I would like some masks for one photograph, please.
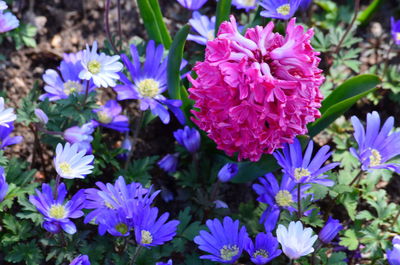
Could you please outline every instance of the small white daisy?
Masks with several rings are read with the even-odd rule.
[[[57,172],[60,177],[68,179],[80,178],[84,178],[88,174],[92,173],[93,166],[89,164],[91,164],[94,158],[94,155],[85,155],[86,151],[84,150],[78,152],[78,144],[71,145],[67,142],[64,147],[60,144],[57,145],[56,150],[56,155],[54,159],[54,164]]]
[[[4,103],[4,98],[2,97],[0,97],[0,126],[9,127],[9,125],[8,123],[15,121],[17,117],[16,116],[14,113],[14,109],[12,108],[5,108]]]
[[[119,61],[120,57],[119,55],[109,56],[103,53],[99,54],[97,52],[97,42],[95,41],[92,47],[92,51],[87,44],[86,50],[84,50],[82,58],[81,63],[84,69],[79,73],[79,78],[86,80],[93,80],[94,84],[98,87],[112,87],[116,86],[115,80],[119,80],[119,76],[117,73],[123,69],[123,65]]]

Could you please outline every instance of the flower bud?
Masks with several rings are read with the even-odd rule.
[[[319,238],[323,243],[328,244],[330,243],[343,228],[343,226],[341,225],[339,220],[334,219],[331,217],[329,217],[329,218],[325,225],[322,229],[319,234]]]
[[[178,143],[183,146],[191,153],[193,153],[197,152],[200,146],[200,134],[195,128],[191,128],[185,125],[184,129],[180,129],[174,132],[174,136]]]
[[[176,154],[168,154],[158,162],[159,167],[168,173],[172,173],[176,172],[177,167],[178,163],[178,155]]]
[[[220,170],[218,174],[218,177],[221,182],[227,182],[231,180],[238,172],[238,165],[234,163],[227,163],[227,164],[223,166]]]
[[[41,123],[46,124],[47,124],[48,120],[48,116],[42,111],[44,110],[39,109],[35,109],[34,111],[35,115],[39,120]]]

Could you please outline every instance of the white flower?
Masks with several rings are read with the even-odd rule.
[[[5,2],[0,0],[0,11],[2,11],[6,9],[7,9],[8,6],[7,5]]]
[[[4,105],[4,98],[2,97],[0,97],[0,126],[9,127],[8,123],[12,122],[16,120],[16,116],[14,113],[14,109],[12,108],[8,108],[6,109]]]
[[[86,50],[84,50],[82,58],[81,63],[84,69],[79,73],[79,78],[87,80],[93,80],[94,84],[98,87],[112,87],[116,86],[115,80],[119,80],[119,76],[117,73],[122,70],[123,66],[119,61],[120,57],[119,55],[109,56],[103,53],[99,54],[97,52],[97,42],[95,41],[92,47],[92,51],[87,44]]]
[[[291,221],[287,230],[284,225],[279,225],[276,232],[277,234],[277,239],[281,245],[283,250],[284,254],[292,260],[294,260],[311,253],[314,251],[313,244],[317,240],[318,236],[316,235],[312,236],[313,232],[312,228],[307,228],[303,229],[303,224],[299,221],[295,222]]]
[[[85,155],[86,151],[84,150],[78,152],[78,144],[71,145],[67,142],[64,147],[60,144],[57,145],[56,150],[56,156],[54,159],[54,164],[57,172],[60,177],[68,179],[80,178],[84,178],[88,174],[92,173],[93,166],[89,164],[93,161],[94,157],[93,155]]]

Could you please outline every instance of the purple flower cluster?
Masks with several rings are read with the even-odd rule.
[[[19,25],[19,21],[16,16],[9,12],[4,12],[4,10],[8,8],[7,4],[3,1],[0,0],[0,33],[4,33],[12,30],[18,27]]]

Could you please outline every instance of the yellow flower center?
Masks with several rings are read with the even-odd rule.
[[[310,177],[311,173],[306,169],[302,168],[296,168],[294,174],[296,180],[299,181],[304,177]]]
[[[260,250],[255,251],[253,255],[254,258],[260,257],[267,258],[269,257],[269,255],[267,251],[263,249],[258,249]]]
[[[122,223],[120,223],[116,225],[115,228],[117,231],[124,235],[125,234],[128,232],[128,228],[126,224]]]
[[[57,219],[61,219],[65,218],[66,214],[66,211],[64,206],[62,205],[52,205],[49,211],[50,218],[51,217]]]
[[[381,155],[379,151],[375,149],[372,149],[371,152],[371,156],[369,157],[370,161],[370,165],[371,167],[380,165],[382,160],[382,159]]]
[[[211,41],[215,39],[215,31],[213,30],[209,30],[207,33],[207,38],[210,42]]]
[[[98,111],[97,113],[98,119],[101,123],[106,124],[110,123],[113,119],[109,114],[104,111]]]
[[[153,238],[150,232],[146,230],[142,230],[141,233],[141,244],[151,244],[153,242]]]
[[[396,33],[396,37],[397,41],[400,41],[400,33]]]
[[[63,90],[66,95],[69,95],[73,93],[79,93],[83,91],[83,87],[82,86],[79,82],[73,81],[68,81],[63,84],[64,89]]]
[[[220,255],[222,259],[228,261],[230,260],[239,253],[239,249],[236,245],[230,246],[224,245],[222,249],[220,249]]]
[[[282,5],[275,10],[280,14],[285,16],[288,15],[289,15],[290,11],[290,4],[286,4]]]
[[[285,190],[281,190],[276,194],[275,199],[276,203],[280,206],[283,207],[290,206],[291,203],[293,203],[292,195],[289,191]]]
[[[63,163],[60,163],[59,167],[61,170],[63,174],[70,174],[72,173],[72,169],[70,164],[66,162],[61,162]]]
[[[145,79],[141,81],[140,81],[138,85],[137,85],[139,92],[143,97],[147,97],[152,98],[156,96],[159,92],[159,82],[153,79]]]
[[[110,209],[115,209],[115,207],[108,202],[105,202],[105,206]]]
[[[88,68],[89,72],[93,74],[97,74],[100,73],[101,69],[101,64],[100,62],[96,60],[93,60],[88,63]]]

